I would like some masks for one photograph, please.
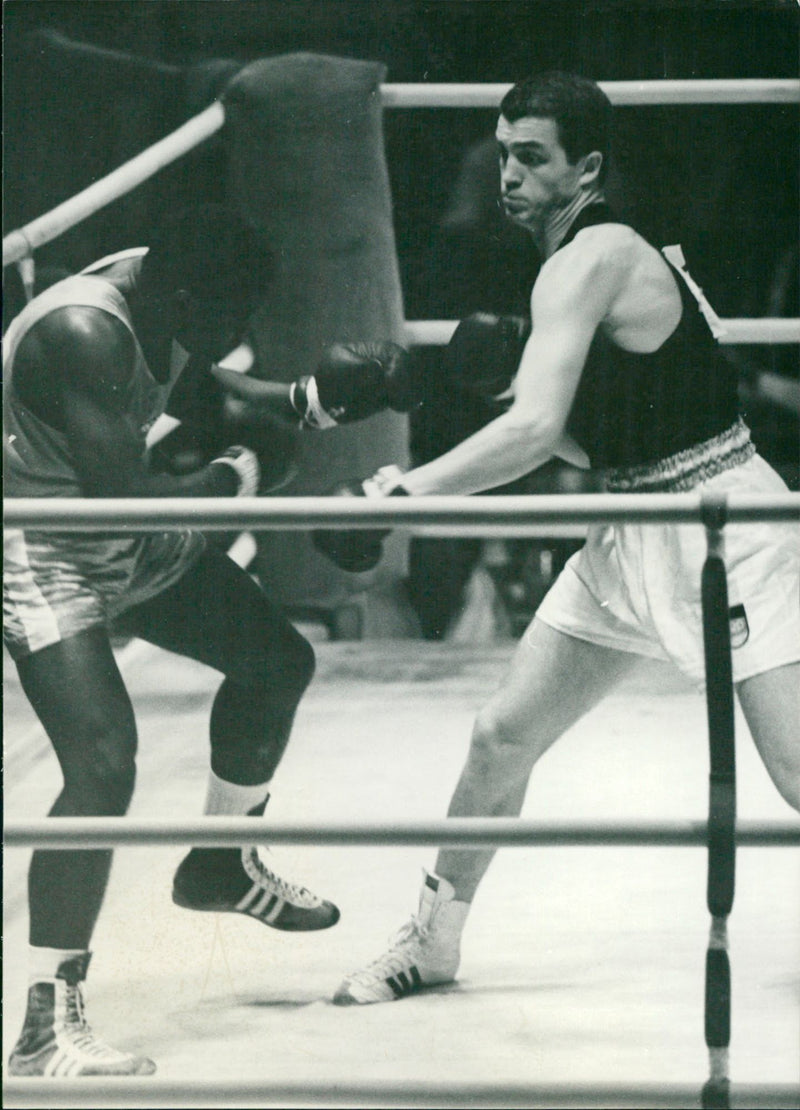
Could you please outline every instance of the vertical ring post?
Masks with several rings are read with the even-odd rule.
[[[703,1110],[728,1110],[730,1103],[730,1084],[728,1070],[731,1005],[731,978],[728,948],[727,918],[733,906],[735,875],[735,841],[736,807],[734,708],[729,615],[723,531],[728,516],[725,496],[702,498],[701,517],[706,530],[707,552],[701,583],[710,763],[708,837],[707,903],[712,918],[706,958],[705,989],[705,1038],[709,1053],[710,1075],[702,1091]]]

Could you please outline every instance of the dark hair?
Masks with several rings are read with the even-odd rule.
[[[601,183],[605,176],[610,152],[612,123],[612,107],[608,98],[595,82],[577,75],[558,71],[548,71],[531,77],[516,84],[507,92],[501,103],[500,112],[510,123],[529,116],[553,119],[557,125],[560,142],[571,164],[592,151],[598,151],[604,156],[599,176]]]
[[[143,263],[143,271],[148,281],[165,290],[184,288],[195,297],[231,303],[241,302],[265,292],[273,276],[274,266],[272,254],[259,240],[255,230],[234,210],[215,203],[184,208],[168,215],[151,238],[148,252]]]

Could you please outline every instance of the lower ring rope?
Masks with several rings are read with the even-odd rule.
[[[204,847],[233,847],[248,843],[342,846],[450,846],[468,848],[491,846],[707,846],[709,829],[705,822],[603,824],[593,823],[539,823],[520,818],[474,817],[395,823],[273,823],[262,818],[208,817],[191,820],[131,820],[126,817],[50,817],[30,822],[10,821],[4,826],[5,847],[70,848],[109,848],[118,846],[191,844]],[[737,843],[743,847],[777,847],[800,846],[800,822],[740,822],[735,831]]]
[[[84,1110],[89,1108],[165,1106],[176,1107],[257,1107],[362,1106],[434,1109],[438,1108],[493,1107],[554,1110],[561,1107],[579,1107],[583,1110],[606,1110],[610,1107],[657,1110],[686,1110],[700,1105],[697,1087],[690,1084],[650,1085],[541,1085],[409,1083],[376,1082],[369,1084],[342,1083],[338,1080],[267,1084],[262,1081],[201,1082],[105,1077],[101,1079],[75,1078],[68,1081],[29,1079],[4,1083],[7,1107],[30,1107],[38,1110],[49,1105]],[[742,1085],[737,1085],[735,1105],[763,1110],[797,1110],[800,1087],[788,1085]]]
[[[6,527],[32,527],[54,531],[105,531],[111,526],[143,531],[181,530],[187,528],[223,531],[246,528],[266,530],[306,530],[320,527],[358,529],[385,527],[443,526],[467,533],[485,526],[539,529],[546,525],[628,522],[651,523],[700,523],[703,519],[703,495],[691,493],[659,494],[594,493],[565,495],[435,496],[395,498],[293,497],[209,498],[7,498],[3,507]],[[800,523],[800,493],[789,492],[768,496],[740,494],[727,497],[727,520],[732,523],[767,520]]]

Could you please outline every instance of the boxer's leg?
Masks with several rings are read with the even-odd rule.
[[[267,800],[269,784],[288,742],[297,707],[314,671],[313,649],[242,568],[211,546],[174,586],[124,615],[124,627],[152,643],[212,667],[225,676],[215,696],[210,719],[211,771],[206,812],[220,814],[261,815]],[[181,864],[175,877],[174,900],[188,908],[246,913],[275,928],[290,930],[326,929],[339,919],[338,909],[297,884],[285,882],[263,864],[253,846],[242,849],[193,849]]]
[[[533,765],[563,733],[599,701],[636,663],[636,655],[577,639],[534,619],[518,646],[506,680],[477,716],[468,757],[448,811],[448,816],[516,816],[520,813]],[[494,848],[448,849],[439,851],[435,872],[425,876],[417,914],[403,927],[386,953],[370,965],[345,979],[333,999],[343,1005],[392,1001],[428,986],[453,981],[459,965],[461,934],[474,893],[494,854]]]
[[[10,1075],[91,1075],[150,1074],[156,1069],[151,1060],[115,1050],[95,1035],[85,1023],[81,986],[91,957],[88,949],[106,887],[111,862],[109,850],[34,851],[29,874],[30,935],[30,984],[25,1024],[8,1063]],[[50,739],[62,769],[64,785],[50,812],[54,816],[117,816],[126,813],[135,780],[136,728],[132,709],[104,628],[92,628],[17,660],[22,687]]]

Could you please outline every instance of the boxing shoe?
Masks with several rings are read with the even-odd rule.
[[[325,929],[335,925],[340,916],[338,908],[330,902],[321,899],[304,887],[284,880],[264,864],[253,845],[240,849],[192,849],[178,867],[174,878],[172,896],[173,902],[181,907],[200,911],[233,912],[248,915],[276,929],[288,931],[307,931]]]
[[[394,937],[387,952],[362,970],[347,977],[336,991],[333,1000],[336,1005],[366,1004],[396,1000],[430,987],[452,982],[455,978],[460,958],[460,937],[471,904],[455,900],[453,885],[439,877],[424,871],[424,883],[421,891],[418,911]]]
[[[93,1033],[85,1018],[82,987],[90,957],[88,952],[62,961],[54,978],[35,981],[29,986],[27,1011],[22,1031],[9,1059],[8,1074],[14,1076],[63,1078],[81,1076],[151,1075],[157,1068],[151,1059],[117,1050]]]

